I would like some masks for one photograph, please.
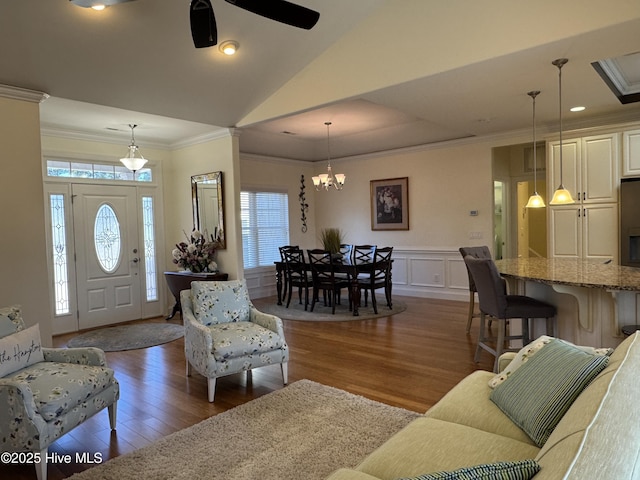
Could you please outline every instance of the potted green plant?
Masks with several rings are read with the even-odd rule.
[[[340,247],[343,242],[343,235],[341,230],[337,228],[325,228],[321,230],[320,237],[324,249],[332,253],[332,254],[336,254],[340,252]]]

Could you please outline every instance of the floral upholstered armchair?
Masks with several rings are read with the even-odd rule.
[[[208,379],[208,400],[214,402],[216,378],[272,364],[280,364],[284,383],[288,381],[287,363],[289,358],[288,348],[285,340],[282,319],[259,311],[251,303],[246,285],[244,280],[221,282],[192,282],[190,290],[184,290],[180,293],[185,334],[186,375],[191,375],[191,367]]]
[[[119,397],[119,385],[114,376],[114,371],[106,366],[106,356],[102,350],[95,348],[50,349],[41,347],[39,325],[25,328],[19,306],[0,308],[0,452],[26,452],[29,456],[23,458],[35,464],[38,480],[47,480],[47,448],[60,437],[104,408],[108,408],[111,429],[115,431],[116,415],[116,404]]]

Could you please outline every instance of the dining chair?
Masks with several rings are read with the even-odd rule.
[[[284,292],[288,292],[287,278],[286,273],[285,252],[292,249],[297,249],[301,248],[297,245],[286,245],[284,246],[278,247],[279,249],[280,256],[282,264],[283,263],[285,263],[285,273],[284,277],[283,286]]]
[[[312,274],[312,285],[313,289],[311,306],[310,311],[313,312],[318,296],[319,290],[323,290],[324,293],[328,295],[330,305],[332,308],[332,314],[335,314],[335,307],[339,300],[339,293],[342,288],[349,288],[350,283],[347,277],[336,276],[336,261],[333,256],[329,251],[320,249],[307,250],[307,254]],[[349,298],[350,306],[351,309],[351,298]]]
[[[298,288],[299,303],[302,304],[302,293],[304,290],[304,308],[306,312],[309,302],[309,289],[312,285],[310,276],[304,256],[303,250],[296,248],[289,248],[284,251],[285,271],[285,284],[287,288],[287,297],[286,308],[289,307],[294,286]]]
[[[529,332],[529,319],[546,319],[546,334],[554,336],[556,328],[555,321],[556,307],[550,304],[528,296],[518,295],[510,295],[505,292],[503,279],[492,259],[480,259],[467,255],[464,260],[472,275],[476,286],[479,299],[480,317],[480,328],[477,347],[474,359],[477,363],[483,349],[495,356],[494,369],[497,373],[499,356],[505,351],[517,351],[518,348],[505,347],[505,342],[513,340],[522,340],[523,345],[530,343]],[[507,319],[521,318],[522,322],[522,335],[507,335]],[[494,317],[498,324],[498,331],[496,340],[486,334],[486,316]],[[495,349],[487,342],[495,340]]]
[[[352,261],[353,249],[353,245],[349,244],[341,244],[339,253],[340,253],[343,259],[347,259],[350,263]]]
[[[475,313],[475,296],[477,292],[476,286],[468,267],[465,262],[465,266],[468,274],[469,292],[470,293],[469,300],[469,306],[466,332],[470,333],[471,326],[473,318],[479,318],[481,313]],[[491,259],[492,257],[488,246],[473,246],[471,247],[460,247],[459,251],[463,259],[465,256],[470,255],[475,258],[480,258]]]
[[[384,247],[382,248],[376,248],[373,262],[373,266],[370,271],[358,276],[358,284],[365,294],[365,307],[368,303],[368,292],[371,291],[372,306],[375,314],[378,314],[376,298],[374,293],[376,289],[384,288],[387,305],[390,309],[392,308],[391,293],[391,258],[394,247]]]
[[[371,263],[375,260],[375,255],[376,245],[354,245],[353,248],[353,255],[352,253],[354,263]]]
[[[368,264],[373,263],[375,256],[376,245],[354,245],[353,248],[352,258],[352,262],[356,265],[363,263]],[[357,277],[359,281],[360,280],[366,280],[368,275],[367,274],[359,273]]]

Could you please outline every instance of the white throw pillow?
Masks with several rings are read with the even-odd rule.
[[[494,388],[502,383],[521,366],[546,345],[548,345],[554,337],[543,335],[522,348],[504,370],[492,378],[488,383],[490,388]],[[592,355],[600,355],[609,356],[614,350],[610,348],[596,348],[588,346],[577,346],[565,340],[557,339],[567,344]]]
[[[33,364],[44,361],[40,333],[38,324],[26,329],[0,339],[0,377],[3,377]]]

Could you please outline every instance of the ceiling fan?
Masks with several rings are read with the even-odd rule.
[[[314,10],[283,0],[224,0],[231,4],[261,16],[292,26],[309,30],[317,23],[320,14]],[[192,37],[196,48],[204,48],[216,45],[217,41],[217,31],[214,13],[210,0],[191,0],[190,9],[190,18]]]
[[[319,18],[320,14],[314,10],[283,0],[225,0],[226,2],[261,16],[296,27],[308,30],[314,27]],[[192,37],[196,48],[204,48],[216,45],[217,41],[217,28],[213,9],[210,0],[190,0],[190,20]],[[103,7],[128,2],[134,0],[68,0],[73,4],[87,8],[96,8],[99,4]]]

